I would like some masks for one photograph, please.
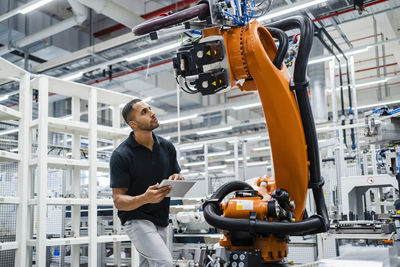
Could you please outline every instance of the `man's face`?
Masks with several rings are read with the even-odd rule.
[[[144,102],[142,101],[141,101],[134,104],[133,109],[131,120],[129,124],[134,130],[138,130],[151,131],[157,128],[159,125],[158,118],[157,120],[156,115],[151,109],[151,107]]]

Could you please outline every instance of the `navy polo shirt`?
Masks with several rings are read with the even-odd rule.
[[[161,137],[153,134],[154,143],[152,151],[136,141],[132,131],[128,138],[117,147],[112,154],[110,161],[110,188],[128,188],[127,195],[134,196],[143,194],[150,186],[169,178],[169,176],[175,173],[180,173],[181,170],[177,161],[175,148],[172,143]],[[128,211],[118,211],[118,215],[123,225],[129,220],[136,219],[145,219],[150,221],[159,226],[167,226],[169,213],[170,198],[166,197],[160,203],[152,204],[146,204],[134,210]]]

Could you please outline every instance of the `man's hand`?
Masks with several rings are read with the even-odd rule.
[[[149,187],[148,188],[144,194],[144,199],[146,203],[151,204],[158,203],[162,201],[166,196],[168,194],[169,194],[172,189],[172,187],[168,185],[169,186],[165,186],[158,189],[159,185],[159,183],[156,184]]]
[[[179,174],[176,173],[172,175],[167,179],[170,180],[184,180],[184,178]]]

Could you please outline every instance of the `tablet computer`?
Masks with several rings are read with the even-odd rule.
[[[168,197],[184,197],[184,196],[192,187],[195,183],[195,181],[175,180],[162,180],[158,188],[160,188],[167,185],[171,185],[172,186],[172,190],[171,191],[167,196]]]

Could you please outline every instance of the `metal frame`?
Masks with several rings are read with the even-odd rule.
[[[5,242],[0,245],[0,250],[8,250],[15,249],[15,266],[27,266],[27,248],[26,244],[27,238],[27,226],[25,218],[27,214],[28,185],[28,167],[29,153],[22,153],[29,145],[29,117],[31,109],[31,101],[32,91],[29,84],[30,78],[30,74],[22,69],[1,58],[0,59],[0,79],[7,81],[19,81],[19,111],[0,105],[0,121],[5,120],[19,120],[19,134],[18,153],[14,153],[5,151],[0,151],[0,162],[7,161],[18,161],[18,197],[5,196],[0,198],[0,204],[14,204],[18,205],[17,211],[16,242]]]
[[[0,198],[0,204],[18,204],[16,242],[1,243],[0,250],[16,249],[16,266],[31,266],[31,258],[27,252],[36,246],[36,266],[46,266],[46,254],[47,246],[66,245],[71,245],[72,251],[71,265],[79,265],[79,244],[89,244],[89,266],[97,267],[97,243],[113,242],[116,254],[121,251],[120,242],[129,240],[128,236],[121,234],[121,226],[114,208],[114,234],[109,236],[98,236],[97,229],[97,205],[113,205],[112,199],[97,199],[97,171],[109,171],[108,163],[102,162],[97,162],[97,138],[104,138],[112,139],[115,147],[128,135],[129,130],[120,128],[120,106],[135,97],[132,96],[80,84],[65,81],[55,78],[42,75],[36,76],[31,80],[31,74],[0,58],[0,78],[13,81],[20,81],[20,107],[19,111],[0,105],[0,120],[19,120],[19,135],[18,154],[6,151],[0,151],[0,161],[18,161],[18,197],[5,196]],[[47,207],[50,205],[72,206],[72,225],[73,237],[68,238],[46,239]],[[72,191],[76,198],[47,198],[47,182],[48,168],[72,169]],[[49,131],[72,134],[72,159],[50,157],[47,152]],[[48,97],[50,92],[72,97],[72,121],[56,118],[49,118]],[[98,102],[113,107],[113,127],[97,125]],[[89,205],[89,237],[80,237],[80,209],[82,205]],[[89,169],[89,195],[87,199],[79,198],[80,186],[80,173],[82,169]],[[32,121],[32,88],[39,89],[39,116],[37,120]],[[81,160],[80,155],[80,135],[88,136],[89,142],[89,160]],[[80,99],[87,100],[89,108],[88,113],[89,123],[80,122]],[[38,128],[38,145],[37,156],[32,154],[31,137],[35,128]],[[33,225],[33,215],[27,211],[29,206],[38,208],[38,218],[37,225]],[[37,182],[37,196],[32,198],[32,183]],[[121,260],[120,255],[114,258],[115,266],[121,266]],[[34,167],[38,169],[35,181],[33,171]],[[138,259],[133,257],[132,264],[137,264]]]

